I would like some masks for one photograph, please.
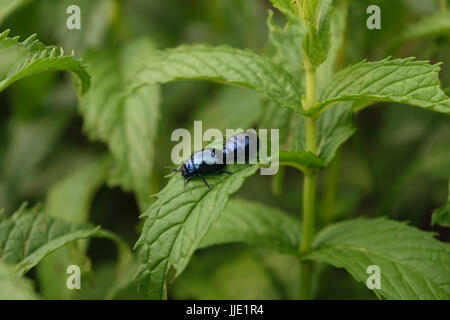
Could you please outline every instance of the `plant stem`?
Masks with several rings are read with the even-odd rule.
[[[447,11],[447,0],[440,0],[441,8],[442,11]]]
[[[305,172],[303,183],[303,230],[302,241],[300,249],[300,255],[303,255],[311,250],[314,235],[315,205],[316,184],[317,176],[317,170],[309,170]],[[304,261],[301,266],[300,273],[300,299],[311,299],[312,270],[313,266],[311,261]],[[315,70],[307,59],[305,59],[306,77],[307,82],[306,103],[305,108],[307,109],[312,107],[315,102],[315,93],[316,77]],[[317,149],[316,126],[316,118],[308,116],[306,119],[306,150],[315,154]]]

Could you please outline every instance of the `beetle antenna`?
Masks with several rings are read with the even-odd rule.
[[[171,169],[176,172],[181,172],[181,170],[180,169],[168,166],[165,166],[165,168]]]

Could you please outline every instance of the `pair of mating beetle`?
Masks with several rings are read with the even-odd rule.
[[[209,189],[211,188],[203,176],[204,175],[214,173],[223,173],[232,174],[229,172],[224,170],[227,164],[235,163],[239,159],[238,163],[244,162],[241,159],[248,163],[251,158],[255,157],[259,149],[259,140],[256,134],[250,131],[247,131],[233,136],[224,143],[222,151],[214,148],[206,148],[193,153],[178,169],[169,167],[173,170],[180,173],[184,179],[184,188],[186,188],[187,183],[195,177],[200,177]]]

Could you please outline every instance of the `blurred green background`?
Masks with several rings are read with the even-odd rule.
[[[358,130],[342,148],[338,173],[339,188],[337,192],[335,212],[330,216],[324,214],[324,202],[318,203],[319,224],[357,216],[388,216],[398,220],[407,220],[420,229],[440,232],[439,240],[450,241],[448,229],[430,226],[432,211],[442,205],[447,198],[450,169],[450,122],[447,116],[406,105],[382,103],[357,113],[356,122]],[[36,32],[42,43],[60,46],[80,59],[94,51],[106,51],[142,37],[150,39],[158,49],[163,49],[185,43],[227,44],[260,52],[267,52],[267,11],[274,8],[265,0],[83,0],[9,1],[20,4],[4,19],[0,16],[0,30],[11,29],[11,35],[24,39]],[[24,200],[32,204],[45,201],[50,190],[82,168],[93,164],[107,152],[107,145],[89,140],[83,133],[83,121],[77,109],[78,103],[69,73],[47,72],[17,82],[0,95],[0,206],[6,214],[12,213]],[[298,265],[295,258],[268,251],[235,244],[199,250],[181,277],[168,287],[169,298],[216,299],[291,299],[296,297]],[[439,2],[432,0],[359,0],[349,2],[347,37],[343,58],[346,64],[357,62],[363,59],[378,60],[390,55],[397,57],[415,57],[443,63],[440,78],[445,88],[450,86],[450,36],[440,36],[410,41],[394,48],[395,38],[411,25],[439,10]],[[204,82],[182,82],[163,86],[156,152],[152,173],[152,192],[156,193],[166,182],[164,165],[171,165],[170,153],[174,143],[169,140],[174,128],[191,128],[194,120],[204,120],[204,128],[260,127],[264,114],[265,103],[256,95],[243,89],[226,87]],[[116,232],[133,246],[138,236],[140,209],[133,195],[116,187],[110,187],[103,183],[91,193],[90,221]],[[275,196],[271,190],[272,177],[256,175],[246,182],[238,196],[280,207],[295,216],[301,214],[301,174],[287,167],[281,194]],[[88,251],[90,262],[86,284],[89,288],[78,293],[75,298],[102,298],[114,276],[116,256],[114,245],[105,240],[92,239]],[[316,297],[322,299],[372,299],[376,297],[361,283],[357,283],[343,270],[320,266]],[[382,14],[382,30],[366,29],[366,7],[371,4],[380,5]],[[81,7],[82,30],[67,30],[66,25],[66,9],[72,3]],[[130,299],[139,298],[134,283],[120,291],[116,298]],[[320,172],[318,194],[323,198],[327,172]],[[60,298],[55,292],[43,290],[42,295],[47,298]],[[282,15],[275,11],[275,22],[283,23]],[[31,277],[39,278],[38,271],[31,271]]]

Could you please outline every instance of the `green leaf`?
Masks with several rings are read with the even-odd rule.
[[[328,106],[336,102],[349,100],[354,101],[365,100],[395,102],[408,104],[428,109],[439,112],[450,114],[450,100],[441,89],[438,74],[440,70],[440,64],[431,65],[426,61],[414,61],[412,57],[404,59],[387,59],[375,62],[363,62],[350,66],[334,75],[327,87],[321,95],[321,101],[312,109],[311,114],[316,114]]]
[[[42,214],[40,208],[36,207],[28,209],[23,206],[10,218],[4,218],[0,220],[0,260],[10,263],[17,264],[18,273],[23,274],[35,266],[44,257],[57,249],[62,247],[75,240],[87,238],[94,235],[98,229],[94,227],[74,225]]]
[[[398,40],[398,42],[402,42],[414,39],[426,37],[430,37],[450,35],[450,12],[439,12],[422,20],[414,24],[410,27],[402,34]]]
[[[153,46],[147,39],[140,39],[127,44],[119,50],[106,50],[99,52],[92,52],[86,59],[89,63],[88,69],[93,79],[92,90],[81,99],[80,110],[84,119],[84,130],[91,139],[103,141],[107,144],[113,156],[115,164],[108,181],[112,185],[119,185],[125,190],[135,192],[141,208],[147,207],[150,202],[152,169],[154,160],[154,148],[157,132],[157,125],[159,117],[160,89],[158,85],[147,85],[131,90],[127,90],[127,85],[132,79],[136,71],[141,68],[143,61],[154,51]]]
[[[31,36],[23,42],[19,42],[19,37],[12,38],[8,37],[9,30],[0,33],[0,92],[14,82],[22,78],[45,71],[65,70],[70,71],[77,76],[75,78],[75,85],[78,95],[81,96],[89,89],[90,83],[90,79],[89,75],[80,61],[74,59],[73,55],[69,56],[65,56],[62,48],[53,47],[44,45],[36,39],[36,35]]]
[[[234,49],[227,46],[214,47],[207,45],[186,45],[155,53],[148,58],[146,66],[136,76],[135,86],[139,86],[143,83],[166,83],[181,80],[205,80],[250,88],[268,97],[283,106],[301,112],[301,87],[299,82],[287,71],[282,66],[275,63],[269,59],[246,50]]]
[[[424,232],[402,223],[381,218],[375,219],[364,219],[360,218],[332,225],[326,228],[318,234],[314,242],[314,250],[304,258],[328,263],[340,268],[344,268],[357,280],[365,283],[369,276],[366,272],[368,266],[373,265],[379,266],[381,273],[381,289],[374,289],[375,293],[388,299],[450,299],[450,276],[448,269],[450,262],[450,244],[440,242],[434,238],[432,233]]]
[[[197,179],[189,183],[184,191],[183,177],[174,174],[164,189],[157,195],[158,199],[143,215],[146,219],[142,233],[135,247],[141,247],[140,260],[141,265],[135,277],[139,280],[139,291],[151,299],[161,299],[165,297],[165,281],[170,269],[174,271],[174,276],[178,276],[186,266],[192,254],[199,246],[203,238],[218,218],[225,207],[229,196],[239,189],[247,177],[253,175],[260,166],[232,165],[227,168],[232,174],[211,175],[206,178],[212,189],[208,189],[201,180]]]
[[[307,20],[306,24],[308,28],[308,31],[305,36],[302,45],[304,53],[315,68],[319,67],[326,59],[331,45],[330,39],[331,35],[330,24],[330,17],[332,9],[331,0],[323,0],[320,12],[320,17],[317,26],[311,21]],[[305,2],[306,4],[309,0]]]
[[[449,181],[449,194],[448,199],[446,204],[440,208],[434,211],[432,215],[432,225],[436,225],[435,224],[446,227],[450,227],[450,178]]]
[[[94,227],[87,225],[80,225],[71,223],[43,214],[42,210],[39,205],[29,209],[23,204],[20,209],[9,218],[0,218],[0,261],[16,264],[17,272],[19,275],[23,275],[40,262],[46,256],[60,248],[74,241],[91,237],[106,238],[112,240],[117,244],[119,260],[119,271],[124,270],[132,260],[132,254],[128,245],[119,237],[110,231],[104,230],[100,230],[100,226]]]
[[[0,261],[0,300],[34,300],[38,299],[38,297],[34,290],[32,283],[29,279],[19,277],[16,273],[15,267],[10,265],[3,263],[5,262]]]
[[[304,172],[311,168],[314,169],[322,169],[327,165],[323,161],[312,153],[308,151],[309,152],[287,151],[281,150],[279,153],[279,159],[280,165],[285,165],[294,167],[303,171]]]
[[[239,199],[229,201],[225,209],[201,243],[200,247],[205,247],[220,244],[236,242],[243,242],[258,246],[274,249],[284,253],[297,254],[300,243],[301,236],[300,229],[300,223],[295,219],[279,209],[267,206],[262,204]]]
[[[317,92],[321,92],[334,74],[337,68],[338,70],[344,62],[345,58],[345,43],[347,35],[348,7],[348,1],[340,1],[335,3],[330,14],[329,20],[330,26],[330,41],[329,48],[326,60],[324,61],[316,71],[316,82]]]

